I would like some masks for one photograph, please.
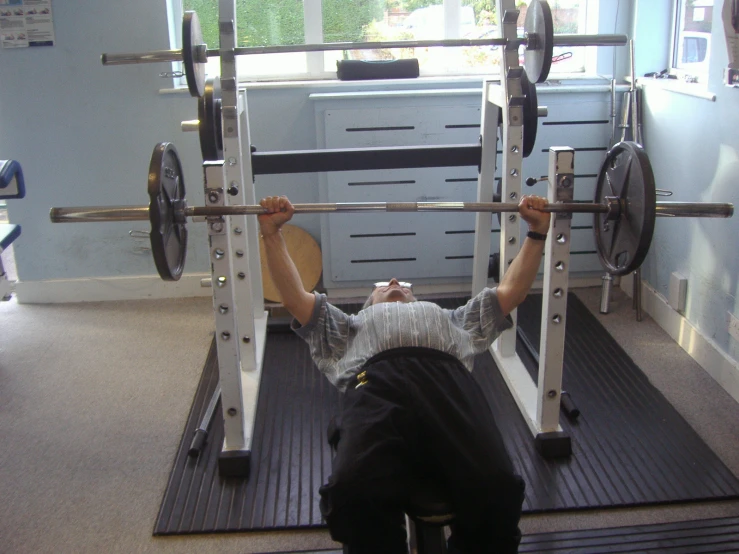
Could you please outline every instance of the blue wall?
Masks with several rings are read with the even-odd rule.
[[[716,95],[716,102],[689,96],[647,85],[644,90],[644,123],[645,145],[654,169],[657,187],[672,190],[675,194],[667,200],[739,203],[739,132],[739,89],[726,87],[722,83],[723,69],[729,62],[723,33],[723,23],[714,20],[708,90]],[[687,308],[685,314],[689,321],[735,359],[739,359],[738,343],[728,334],[727,312],[739,314],[737,295],[739,291],[739,255],[736,250],[739,239],[739,216],[731,219],[658,219],[652,248],[642,270],[644,279],[661,294],[667,297],[671,272],[679,272],[688,278]],[[655,21],[657,13],[648,14],[647,10],[656,6],[655,0],[642,0],[637,11],[648,20]],[[720,14],[722,0],[717,0],[714,13]],[[666,65],[670,53],[662,49]]]

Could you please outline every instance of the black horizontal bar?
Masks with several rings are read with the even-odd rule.
[[[607,120],[585,120],[583,121],[558,121],[560,122],[550,121],[542,122],[542,125],[547,126],[575,125],[580,125],[603,124],[607,124],[610,122]]]
[[[396,127],[375,127],[353,128],[347,128],[346,131],[349,132],[357,132],[380,131],[390,131],[409,130],[413,130],[416,128],[413,126],[398,126]]]
[[[395,259],[377,259],[355,260],[351,260],[351,263],[367,263],[390,262],[403,262],[416,261],[416,258],[399,258]]]
[[[306,173],[329,171],[344,171],[444,167],[476,166],[480,164],[482,147],[478,144],[464,144],[460,145],[396,147],[352,149],[336,149],[260,152],[252,152],[252,166],[254,175]]]
[[[455,230],[453,231],[445,231],[445,234],[449,235],[460,234],[474,234],[476,230]],[[493,233],[500,232],[500,229],[491,229],[492,234]]]
[[[363,186],[386,185],[416,184],[416,180],[404,180],[402,181],[376,181],[354,182],[349,182],[347,186]]]
[[[395,233],[373,234],[362,234],[350,235],[350,238],[384,238],[388,237],[411,236],[416,236],[416,232],[409,232],[407,233]]]

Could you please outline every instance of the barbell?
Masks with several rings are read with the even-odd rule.
[[[618,46],[627,44],[629,38],[625,35],[608,34],[596,35],[554,35],[551,11],[546,0],[533,0],[528,9],[524,27],[524,37],[513,39],[498,38],[390,41],[374,42],[345,42],[312,44],[240,47],[232,50],[235,56],[247,55],[297,53],[304,52],[440,47],[504,46],[514,48],[524,45],[524,66],[529,79],[533,83],[546,81],[551,65],[554,46],[572,47],[589,46]],[[199,97],[203,95],[205,84],[205,65],[210,57],[220,56],[220,49],[209,49],[204,42],[198,16],[195,11],[188,11],[183,15],[182,32],[183,49],[175,50],[162,50],[138,53],[101,54],[102,65],[115,65],[172,62],[182,62],[189,90],[192,96]]]
[[[645,151],[637,143],[621,142],[608,152],[597,179],[595,202],[552,203],[545,210],[552,213],[593,213],[595,238],[598,255],[606,270],[613,275],[624,275],[633,271],[641,265],[650,247],[656,216],[685,217],[732,217],[734,209],[730,203],[656,202],[656,187],[650,163]],[[187,206],[182,168],[176,149],[171,143],[163,142],[155,147],[150,163],[147,189],[150,199],[149,206],[75,207],[56,207],[49,210],[52,223],[77,222],[116,222],[149,220],[151,224],[150,240],[155,264],[163,280],[178,280],[184,268],[187,243],[187,217],[205,217],[212,229],[218,232],[224,228],[222,217],[232,215],[260,215],[267,211],[259,205],[211,206],[193,207]],[[296,213],[372,212],[518,212],[518,204],[497,202],[357,202],[340,203],[294,204]],[[219,202],[221,191],[209,191],[209,202]]]

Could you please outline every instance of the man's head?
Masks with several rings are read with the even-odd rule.
[[[411,302],[415,302],[416,300],[412,293],[412,286],[410,283],[398,281],[395,277],[388,281],[375,283],[374,289],[372,293],[368,298],[363,307],[364,309],[372,305],[384,302],[401,302],[406,303]]]

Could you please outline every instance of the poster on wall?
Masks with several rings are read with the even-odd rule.
[[[0,39],[2,48],[16,48],[40,46],[53,46],[54,40],[53,19],[51,5],[51,0],[0,0]]]

